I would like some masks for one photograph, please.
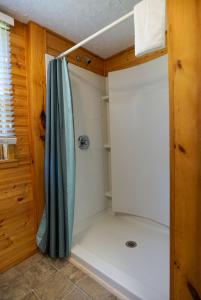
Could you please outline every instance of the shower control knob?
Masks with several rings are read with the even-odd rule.
[[[85,150],[89,148],[90,142],[89,137],[85,135],[81,135],[83,136],[79,136],[78,141],[78,146],[81,150]]]

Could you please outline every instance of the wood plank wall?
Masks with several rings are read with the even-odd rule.
[[[35,241],[35,214],[32,183],[32,165],[31,144],[30,133],[29,110],[27,87],[27,69],[26,46],[26,26],[16,21],[15,25],[12,29],[11,34],[12,64],[13,94],[14,98],[15,125],[16,129],[17,141],[15,152],[15,161],[8,163],[1,163],[0,166],[0,269],[1,271],[7,268],[29,256],[36,250]]]
[[[194,0],[168,0],[168,39],[169,61],[170,96],[171,118],[171,300],[197,300],[201,299],[201,41],[200,37],[201,29],[201,2]]]
[[[45,131],[45,118],[45,102],[46,92],[45,69],[45,60],[46,38],[46,30],[40,26],[32,22],[27,25],[27,43],[28,45],[27,50],[28,64],[27,62],[28,72],[28,88],[29,94],[30,116],[30,124],[32,143],[31,147],[32,151],[33,161],[33,193],[35,201],[36,215],[36,227],[38,227],[40,223],[43,212],[44,206],[44,153]]]

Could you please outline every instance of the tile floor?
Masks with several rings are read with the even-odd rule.
[[[1,274],[0,275],[0,300],[87,300],[91,299],[98,300],[117,300],[117,298],[95,281],[72,264],[65,259],[51,259],[38,253],[27,259],[20,264]]]

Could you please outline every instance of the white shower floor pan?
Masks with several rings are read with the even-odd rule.
[[[75,237],[72,252],[73,259],[110,285],[122,295],[122,299],[137,300],[169,300],[169,232],[168,228],[150,221],[137,217],[122,215],[114,215],[108,211],[106,211],[95,218],[92,225],[87,229]],[[130,240],[137,242],[137,247],[133,248],[126,247],[125,243]]]

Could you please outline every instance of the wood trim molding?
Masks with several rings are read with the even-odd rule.
[[[104,61],[104,75],[107,76],[108,72],[119,70],[135,66],[149,61],[164,55],[167,54],[167,48],[165,48],[161,50],[155,51],[151,53],[138,57],[135,56],[135,52],[134,47],[131,47],[109,58]]]
[[[33,185],[33,189],[34,199],[36,214],[36,231],[40,223],[44,207],[44,137],[44,130],[43,125],[41,121],[41,114],[44,110],[45,104],[45,91],[46,87],[45,78],[45,60],[46,38],[46,33],[45,29],[38,25],[30,21],[27,26],[28,48],[28,77],[29,99],[30,112],[31,128],[31,137],[32,141],[31,145],[32,157]]]

